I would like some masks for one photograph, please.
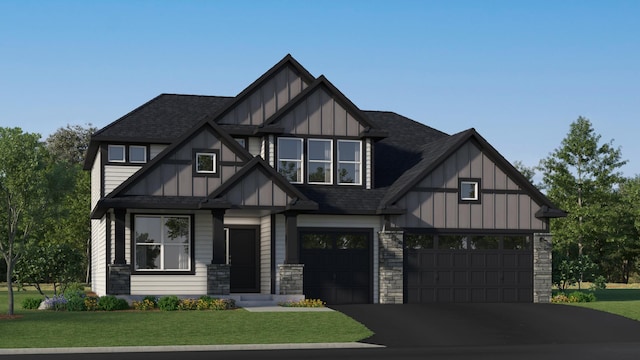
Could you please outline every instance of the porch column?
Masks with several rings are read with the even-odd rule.
[[[297,217],[297,213],[285,213],[285,264],[299,264],[298,238]]]
[[[285,259],[284,264],[278,264],[279,292],[280,295],[303,295],[303,275],[304,265],[300,264],[298,242],[297,213],[288,212],[284,214],[285,216]]]
[[[533,303],[548,303],[551,301],[552,291],[552,234],[548,233],[536,233],[533,237]]]
[[[379,302],[382,304],[402,304],[404,292],[403,283],[403,253],[403,231],[382,231],[378,233],[379,245]]]
[[[115,256],[114,263],[108,265],[108,284],[107,293],[111,295],[129,295],[131,291],[131,267],[127,264],[125,256],[125,231],[126,209],[115,209]]]
[[[212,234],[213,251],[211,264],[207,265],[207,295],[226,295],[230,293],[230,267],[226,262],[226,238],[224,228],[224,216],[225,210],[221,209],[212,210],[213,229]]]

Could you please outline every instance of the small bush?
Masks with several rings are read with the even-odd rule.
[[[570,293],[568,297],[571,299],[575,299],[575,301],[570,301],[573,302],[595,302],[596,300],[596,296],[591,292],[584,292],[577,291]]]
[[[129,306],[126,300],[117,298],[117,297],[110,295],[106,295],[108,296],[103,296],[98,299],[98,309],[106,311],[125,310],[129,308]]]
[[[61,311],[66,310],[67,299],[62,295],[57,295],[50,298],[48,298],[43,301],[45,309],[48,309],[57,311]]]
[[[136,310],[143,310],[143,311],[155,309],[157,305],[153,300],[146,298],[145,298],[141,301],[133,301],[132,303],[132,307]]]
[[[87,308],[85,304],[84,294],[76,293],[74,294],[69,296],[67,299],[66,309],[69,311],[85,311],[88,309]]]
[[[235,300],[233,299],[212,299],[210,303],[209,308],[211,310],[226,310],[235,309],[236,307]]]
[[[178,307],[180,303],[180,300],[175,296],[165,296],[167,297],[163,297],[158,300],[158,308],[159,308],[164,311],[173,311],[178,310]]]
[[[27,310],[31,310],[38,309],[43,299],[41,298],[29,297],[31,298],[25,298],[22,303],[22,308]]]
[[[85,309],[88,311],[94,311],[98,310],[98,297],[94,296],[88,296],[84,298]]]
[[[178,305],[178,310],[197,310],[198,300],[194,299],[181,299]]]
[[[296,301],[292,301],[281,303],[279,303],[280,306],[287,307],[301,307],[316,308],[323,307],[327,304],[322,301],[323,300],[317,299],[301,299],[303,300]]]
[[[590,290],[602,290],[606,289],[606,279],[604,276],[600,275],[601,276],[597,276],[593,281],[591,285]]]

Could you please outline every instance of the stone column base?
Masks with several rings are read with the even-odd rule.
[[[278,271],[280,283],[280,295],[303,295],[303,272],[304,264],[278,264]]]
[[[112,295],[130,295],[131,291],[131,266],[126,264],[109,264],[108,267],[109,278],[108,285],[107,294]]]
[[[226,264],[208,264],[207,267],[207,295],[228,295],[230,292],[230,265]]]
[[[383,231],[378,233],[379,243],[379,302],[382,304],[403,304],[404,286],[403,271],[404,263],[403,258],[404,254],[403,247],[403,231]]]
[[[552,293],[552,235],[547,233],[536,233],[533,237],[533,303],[548,303],[551,301]]]

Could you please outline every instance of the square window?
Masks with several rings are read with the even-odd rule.
[[[131,145],[133,146],[129,146],[129,161],[132,163],[146,163],[147,159],[147,147],[145,146],[135,146]]]
[[[459,188],[460,194],[460,201],[479,201],[479,180],[460,180],[460,184]]]
[[[125,145],[109,145],[108,148],[108,162],[125,162]]]
[[[196,172],[202,174],[214,174],[217,172],[216,169],[217,164],[216,157],[216,153],[210,152],[212,153],[197,152],[195,158],[196,156]]]

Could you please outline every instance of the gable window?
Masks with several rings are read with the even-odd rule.
[[[295,138],[278,138],[278,172],[284,176],[288,180],[292,183],[302,183],[303,181],[302,173],[303,169],[303,140]]]
[[[126,161],[125,156],[125,145],[109,145],[108,148],[108,161],[111,162],[124,162]]]
[[[332,150],[333,144],[331,140],[309,139],[308,142],[308,160],[307,164],[308,174],[308,183],[317,184],[332,184]]]
[[[134,220],[135,242],[135,270],[140,271],[189,271],[191,267],[192,241],[191,222],[191,216],[167,215],[135,215]]]
[[[459,183],[459,187],[460,201],[479,201],[479,193],[480,179],[460,179]]]
[[[201,174],[217,174],[217,153],[213,152],[195,152],[196,168],[196,173]]]
[[[133,146],[129,146],[129,161],[132,163],[146,163],[147,159],[147,147],[145,146],[137,146],[131,145]]]
[[[362,180],[361,171],[362,153],[361,155],[362,141],[344,140],[337,140],[338,152],[338,184],[347,184],[360,185]]]

